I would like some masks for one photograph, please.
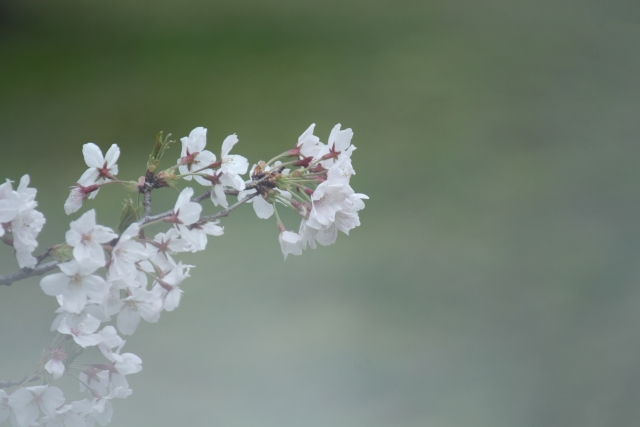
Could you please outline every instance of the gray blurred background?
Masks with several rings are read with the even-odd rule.
[[[640,154],[640,5],[635,1],[384,1],[265,1],[4,0],[0,5],[0,175],[15,180],[29,172],[48,223],[40,237],[41,249],[62,240],[70,219],[61,208],[68,189],[84,170],[81,145],[92,140],[104,149],[116,142],[122,149],[119,178],[137,180],[159,130],[181,137],[197,126],[208,127],[209,148],[216,153],[225,135],[237,132],[241,142],[235,151],[255,162],[290,148],[312,121],[324,142],[335,122],[354,129],[354,188],[372,197],[361,214],[362,226],[333,245],[282,262],[274,220],[259,220],[248,206],[224,220],[225,236],[211,239],[207,251],[181,258],[195,266],[178,311],[163,314],[158,325],[143,324],[124,348],[142,357],[145,369],[129,379],[135,394],[115,403],[114,426],[417,427],[640,426],[640,171],[637,165]],[[48,330],[57,303],[40,291],[36,278],[0,290],[0,379],[17,378],[31,371],[53,336]],[[124,192],[106,187],[92,204],[102,224],[115,227]],[[167,191],[156,194],[156,211],[171,207],[176,195]],[[16,269],[10,250],[0,248],[0,272]],[[287,225],[295,229],[298,222],[289,214]],[[179,154],[177,147],[167,157],[172,162]]]

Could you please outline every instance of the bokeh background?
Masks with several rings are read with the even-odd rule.
[[[331,246],[282,261],[274,220],[259,220],[247,206],[224,220],[225,236],[211,239],[207,251],[181,258],[195,266],[178,311],[163,314],[159,325],[143,324],[124,348],[143,357],[144,371],[129,378],[135,394],[115,403],[114,426],[256,426],[415,427],[636,426],[640,417],[640,143],[640,7],[637,1],[531,0],[434,1],[148,0],[4,0],[0,5],[0,165],[3,179],[30,174],[48,223],[40,238],[42,248],[62,240],[70,219],[61,209],[68,189],[84,170],[80,147],[90,140],[105,149],[114,142],[121,146],[120,177],[134,179],[141,175],[156,132],[162,130],[180,138],[197,126],[208,127],[209,147],[216,153],[225,135],[237,132],[241,141],[235,151],[255,162],[290,148],[312,121],[324,142],[334,123],[355,129],[354,188],[372,197],[360,217],[363,225]],[[53,335],[47,330],[57,303],[40,291],[36,278],[0,290],[0,379],[15,379],[30,371]],[[115,226],[124,192],[108,187],[88,207],[97,207],[101,224]],[[167,190],[156,194],[156,210],[171,207],[176,195]],[[16,267],[10,250],[1,248],[0,267],[6,273]],[[178,158],[177,147],[167,157]]]

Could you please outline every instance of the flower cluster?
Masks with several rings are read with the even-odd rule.
[[[134,335],[142,319],[153,324],[158,321],[163,311],[171,312],[179,306],[183,291],[181,286],[193,266],[174,260],[176,254],[206,250],[209,236],[221,236],[224,231],[217,220],[244,203],[251,203],[259,219],[276,216],[282,253],[300,255],[307,246],[330,245],[336,241],[338,229],[346,234],[360,223],[358,213],[364,206],[365,195],[354,192],[349,183],[354,170],[350,158],[355,148],[351,143],[352,131],[336,125],[325,145],[313,133],[313,124],[300,137],[295,147],[266,162],[260,161],[253,166],[248,181],[242,177],[250,169],[246,157],[229,153],[239,140],[235,134],[223,140],[219,158],[206,148],[206,128],[199,127],[183,138],[180,158],[168,169],[157,171],[160,160],[172,141],[158,137],[144,176],[135,181],[122,181],[117,178],[120,149],[114,144],[105,154],[93,143],[84,144],[82,152],[88,168],[72,188],[64,206],[66,214],[75,213],[105,185],[118,184],[141,195],[144,200],[136,207],[130,199],[125,205],[118,228],[114,230],[98,223],[96,210],[90,209],[71,222],[63,243],[54,246],[37,258],[31,254],[37,245],[36,238],[44,223],[44,216],[35,209],[36,190],[29,188],[29,177],[25,175],[15,191],[10,182],[0,185],[0,237],[14,248],[24,277],[44,273],[52,268],[39,270],[41,261],[50,255],[55,259],[50,265],[60,270],[41,279],[40,286],[45,294],[55,297],[59,305],[51,329],[59,333],[44,355],[35,375],[0,388],[0,423],[9,419],[14,427],[51,426],[83,427],[109,423],[113,413],[111,399],[129,397],[131,391],[126,377],[142,370],[142,361],[137,355],[121,352],[125,341],[120,335]],[[158,189],[175,186],[181,181],[193,181],[207,187],[204,194],[194,197],[193,187],[181,189],[172,210],[151,216],[151,192]],[[49,384],[67,373],[78,379],[81,392],[88,393],[87,398],[66,403],[62,390]],[[287,231],[278,213],[277,204],[291,209],[301,216],[299,232]],[[88,364],[77,363],[76,359],[86,348],[96,347],[106,360]],[[224,210],[212,215],[202,215],[203,207],[200,202],[207,199]],[[165,225],[164,229],[150,235],[149,227]],[[237,196],[238,201],[230,205],[227,195]],[[33,381],[41,381],[40,385],[26,386]],[[9,393],[3,389],[17,388]]]
[[[356,147],[351,144],[353,133],[351,129],[341,130],[341,124],[336,125],[330,133],[327,144],[322,143],[313,133],[316,124],[312,124],[300,137],[296,147],[277,157],[293,157],[297,159],[283,163],[274,159],[273,166],[269,163],[259,163],[252,168],[252,178],[256,178],[268,174],[270,178],[271,188],[262,191],[261,197],[254,199],[253,206],[258,217],[266,219],[272,216],[275,212],[280,233],[279,239],[281,248],[286,260],[288,254],[300,255],[307,246],[316,249],[316,242],[325,246],[335,243],[338,230],[348,235],[350,230],[360,225],[358,212],[364,208],[363,199],[368,199],[366,195],[355,192],[350,185],[350,177],[355,174],[351,161],[351,156]],[[301,222],[297,233],[286,229],[279,217],[274,202],[278,202],[296,211],[301,216]],[[258,190],[247,190],[240,193],[239,197],[255,192]]]
[[[34,208],[38,207],[35,199],[37,190],[28,187],[30,182],[29,175],[25,175],[21,178],[17,189],[13,191],[11,181],[7,180],[4,184],[0,185],[0,236],[4,242],[13,246],[18,263],[21,267],[34,268],[37,262],[32,253],[38,245],[37,238],[45,223],[45,216]]]

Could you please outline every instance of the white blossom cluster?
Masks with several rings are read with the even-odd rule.
[[[306,246],[316,249],[316,242],[325,247],[336,242],[338,230],[348,235],[350,230],[360,225],[358,212],[365,207],[363,199],[369,199],[366,195],[354,192],[350,185],[350,177],[355,174],[351,161],[351,156],[356,147],[351,144],[353,133],[351,129],[341,130],[341,124],[336,125],[330,133],[327,144],[322,143],[313,133],[316,124],[312,124],[299,138],[296,148],[287,152],[285,155],[297,157],[297,161],[282,163],[278,160],[271,166],[262,164],[254,165],[252,172],[252,177],[275,169],[282,169],[281,174],[276,180],[277,188],[272,192],[253,199],[253,207],[258,217],[266,219],[277,213],[275,201],[292,208],[302,217],[298,233],[286,229],[278,216],[278,225],[280,232],[279,241],[285,260],[288,254],[301,255]],[[240,192],[239,197],[257,192],[253,189]],[[299,169],[283,169],[288,164],[305,167]]]
[[[35,209],[37,205],[35,199],[37,190],[29,187],[30,179],[28,175],[24,175],[21,179],[17,189],[13,191],[11,181],[7,180],[4,184],[0,185],[0,237],[7,243],[14,247],[17,260],[20,267],[33,268],[38,261],[32,254],[38,244],[36,239],[45,224],[45,219],[43,214]],[[12,240],[7,240],[6,233],[12,235]]]
[[[110,400],[131,395],[126,376],[141,371],[143,362],[137,355],[121,352],[125,342],[120,335],[133,335],[142,320],[155,324],[163,311],[172,311],[178,307],[183,291],[180,286],[193,266],[174,260],[175,254],[205,250],[209,236],[220,236],[224,232],[217,219],[243,203],[251,203],[258,217],[265,219],[276,215],[281,250],[286,260],[288,254],[300,255],[307,246],[330,245],[336,241],[338,229],[346,234],[360,224],[358,213],[364,206],[365,195],[357,193],[350,187],[350,179],[354,172],[350,158],[355,148],[351,143],[352,131],[334,126],[326,145],[313,135],[314,124],[300,136],[296,146],[267,162],[260,161],[252,167],[249,180],[242,178],[249,170],[248,159],[229,152],[239,140],[234,133],[223,141],[219,157],[206,149],[206,128],[199,127],[183,138],[181,154],[174,165],[160,172],[155,171],[160,159],[171,141],[159,139],[150,158],[145,175],[136,181],[121,181],[117,179],[120,150],[115,144],[105,154],[93,143],[85,144],[82,150],[87,169],[73,187],[64,205],[67,215],[76,212],[105,185],[120,184],[127,190],[139,192],[145,200],[138,206],[125,205],[118,232],[99,224],[95,209],[90,209],[71,222],[64,242],[49,249],[42,258],[52,256],[59,271],[41,278],[40,285],[44,293],[55,297],[59,305],[52,327],[58,334],[41,361],[41,370],[29,378],[0,387],[0,424],[9,419],[14,427],[83,427],[110,423],[113,411]],[[29,178],[26,174],[15,191],[9,181],[0,186],[0,237],[14,248],[18,262],[26,277],[35,273],[42,260],[31,255],[37,245],[36,238],[46,219],[36,210],[35,189],[28,188]],[[194,189],[187,187],[181,190],[172,210],[150,217],[152,190],[174,186],[180,181],[194,181],[208,188],[203,195],[194,198]],[[67,373],[75,377],[87,398],[66,403],[62,390],[49,384]],[[293,209],[301,219],[298,233],[285,229],[275,203]],[[75,361],[83,350],[96,347],[107,361],[85,364]],[[203,216],[201,201],[206,198],[226,210],[215,215]],[[150,226],[169,226],[152,237],[146,237]],[[239,201],[230,206],[227,195],[236,195]],[[40,385],[26,386],[38,380]]]

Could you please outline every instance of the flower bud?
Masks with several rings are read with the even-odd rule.
[[[265,200],[270,201],[268,202],[272,203],[276,202],[276,196],[281,193],[274,189],[269,189],[264,195]]]
[[[139,192],[140,187],[140,180],[136,181],[126,181],[123,185],[125,191],[132,192]],[[141,177],[142,181],[142,186],[144,186],[144,177]]]
[[[176,176],[174,170],[171,168],[165,170],[160,172],[156,177],[157,181],[164,183],[167,186],[172,186],[175,180],[176,180]]]

